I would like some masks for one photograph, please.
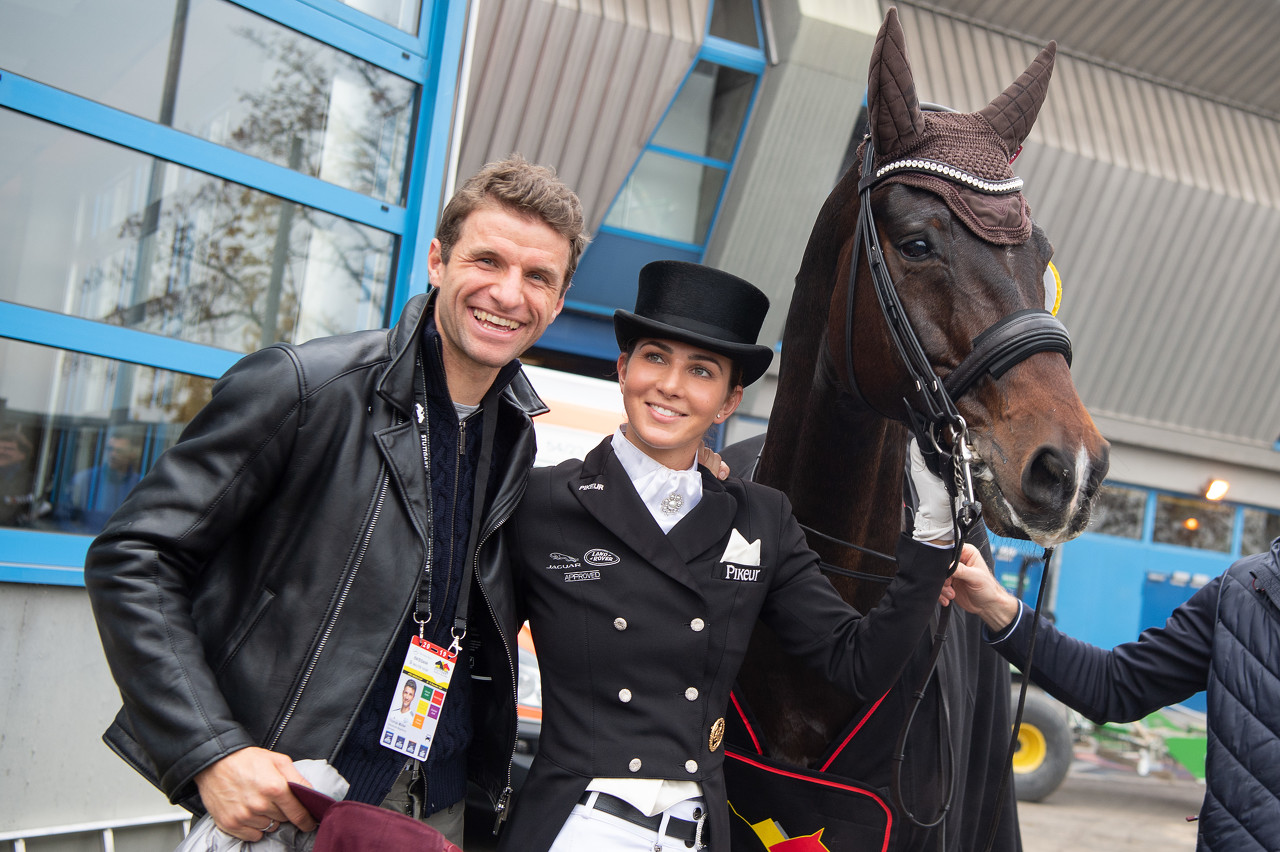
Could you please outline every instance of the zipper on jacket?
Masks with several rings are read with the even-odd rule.
[[[497,835],[508,816],[507,810],[513,793],[512,778],[512,770],[519,735],[518,698],[518,689],[515,658],[512,654],[511,646],[504,632],[503,627],[490,600],[479,573],[479,555],[488,539],[495,532],[510,518],[514,511],[514,505],[485,533],[477,545],[473,560],[472,571],[498,633],[507,656],[510,679],[510,693],[513,699],[512,712],[515,716],[506,776],[506,782],[495,807],[495,817],[493,836]]]
[[[451,493],[451,508],[449,520],[449,570],[446,574],[446,584],[444,590],[444,598],[447,606],[452,578],[452,568],[455,563],[457,501],[459,486],[460,470],[465,454],[466,420],[460,420],[459,425],[458,451],[454,466],[453,487]]]
[[[370,521],[363,534],[360,549],[344,583],[337,603],[324,629],[315,651],[308,663],[298,688],[281,722],[266,748],[274,750],[297,707],[344,606],[355,579],[361,567],[382,509],[389,486],[389,473],[384,470]]]

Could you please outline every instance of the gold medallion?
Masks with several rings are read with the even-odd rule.
[[[716,720],[712,726],[709,739],[709,749],[712,753],[718,750],[722,742],[725,729],[725,720],[723,717]]]

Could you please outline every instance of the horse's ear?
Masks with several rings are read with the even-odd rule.
[[[1056,55],[1056,42],[1050,42],[1039,54],[1023,74],[1001,94],[979,112],[1002,138],[1012,156],[1027,137],[1037,117],[1046,95]]]
[[[919,139],[924,130],[924,120],[917,96],[907,54],[904,34],[895,8],[890,6],[874,46],[870,64],[867,94],[870,132],[876,152],[882,157],[893,158],[900,152],[913,146]]]

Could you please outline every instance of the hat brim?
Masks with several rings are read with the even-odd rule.
[[[753,344],[733,343],[639,316],[619,308],[614,314],[615,337],[621,351],[626,351],[632,342],[640,338],[670,339],[689,344],[728,357],[743,369],[742,385],[747,387],[764,375],[773,359],[773,350],[769,347]]]

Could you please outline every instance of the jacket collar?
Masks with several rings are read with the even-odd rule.
[[[398,321],[391,329],[388,339],[391,362],[377,383],[377,393],[408,419],[414,403],[414,384],[416,345],[423,335],[433,315],[437,291],[433,288],[426,294],[415,296],[408,301]],[[506,384],[501,397],[530,417],[545,413],[549,409],[538,396],[522,369],[519,360],[512,360],[500,373],[497,382]],[[436,358],[435,353],[427,357]]]
[[[700,591],[701,587],[688,567],[727,537],[737,511],[737,500],[704,468],[699,468],[703,478],[703,495],[697,506],[667,535],[663,534],[634,488],[612,449],[611,438],[607,438],[585,457],[578,478],[568,480],[568,486],[583,508],[620,540],[654,567],[686,586]]]

